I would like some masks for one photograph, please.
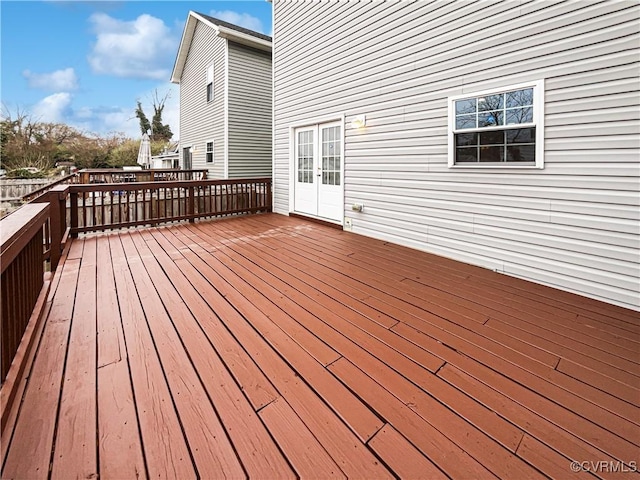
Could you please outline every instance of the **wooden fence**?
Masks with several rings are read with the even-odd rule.
[[[26,195],[32,194],[31,192],[41,189],[51,183],[49,179],[22,179],[2,178],[0,181],[0,201],[5,202],[10,202],[20,200]]]
[[[58,185],[62,185],[75,183],[79,183],[79,178],[78,174],[74,173],[60,178],[26,194],[22,196],[21,200],[24,202],[29,202],[41,196],[54,187]]]

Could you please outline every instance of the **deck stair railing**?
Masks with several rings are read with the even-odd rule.
[[[54,272],[59,262],[68,237],[75,237],[81,233],[181,221],[193,221],[197,219],[272,211],[271,177],[250,179],[140,182],[108,184],[58,184],[0,221],[1,308],[0,333],[0,380],[3,384],[3,402],[9,402],[13,387],[5,388],[7,383],[15,384],[22,374],[20,369],[24,352],[29,351],[36,330],[42,319],[52,275],[45,270]]]

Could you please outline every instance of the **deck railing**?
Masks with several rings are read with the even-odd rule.
[[[146,182],[110,184],[76,185],[70,186],[70,230],[72,237],[83,232],[97,231],[143,225],[148,225],[201,218],[271,211],[271,178],[257,178],[255,179],[180,181]]]
[[[208,171],[205,169],[192,169],[188,170],[174,169],[154,169],[125,171],[121,169],[83,169],[78,172],[79,176],[79,183],[84,184],[107,183],[142,182],[171,181],[206,180]]]
[[[0,333],[1,343],[0,380],[4,381],[12,361],[17,351],[44,285],[44,260],[50,251],[49,225],[50,207],[48,203],[26,205],[3,220],[0,232],[1,244],[0,248],[2,316]]]

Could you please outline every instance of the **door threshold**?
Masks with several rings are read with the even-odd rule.
[[[293,212],[289,212],[289,216],[305,220],[311,221],[311,222],[320,224],[336,229],[343,230],[343,226],[341,224],[322,219],[317,217],[309,216]]]

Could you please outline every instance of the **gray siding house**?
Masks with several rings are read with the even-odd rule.
[[[182,168],[208,169],[210,178],[262,177],[271,175],[272,159],[272,90],[271,37],[239,27],[200,13],[190,12],[187,19],[172,75],[171,81],[180,85],[180,164]]]
[[[283,214],[297,213],[330,221],[356,233],[401,244],[635,309],[640,309],[640,214],[639,3],[634,0],[610,2],[509,1],[297,2],[274,0],[274,211]]]

